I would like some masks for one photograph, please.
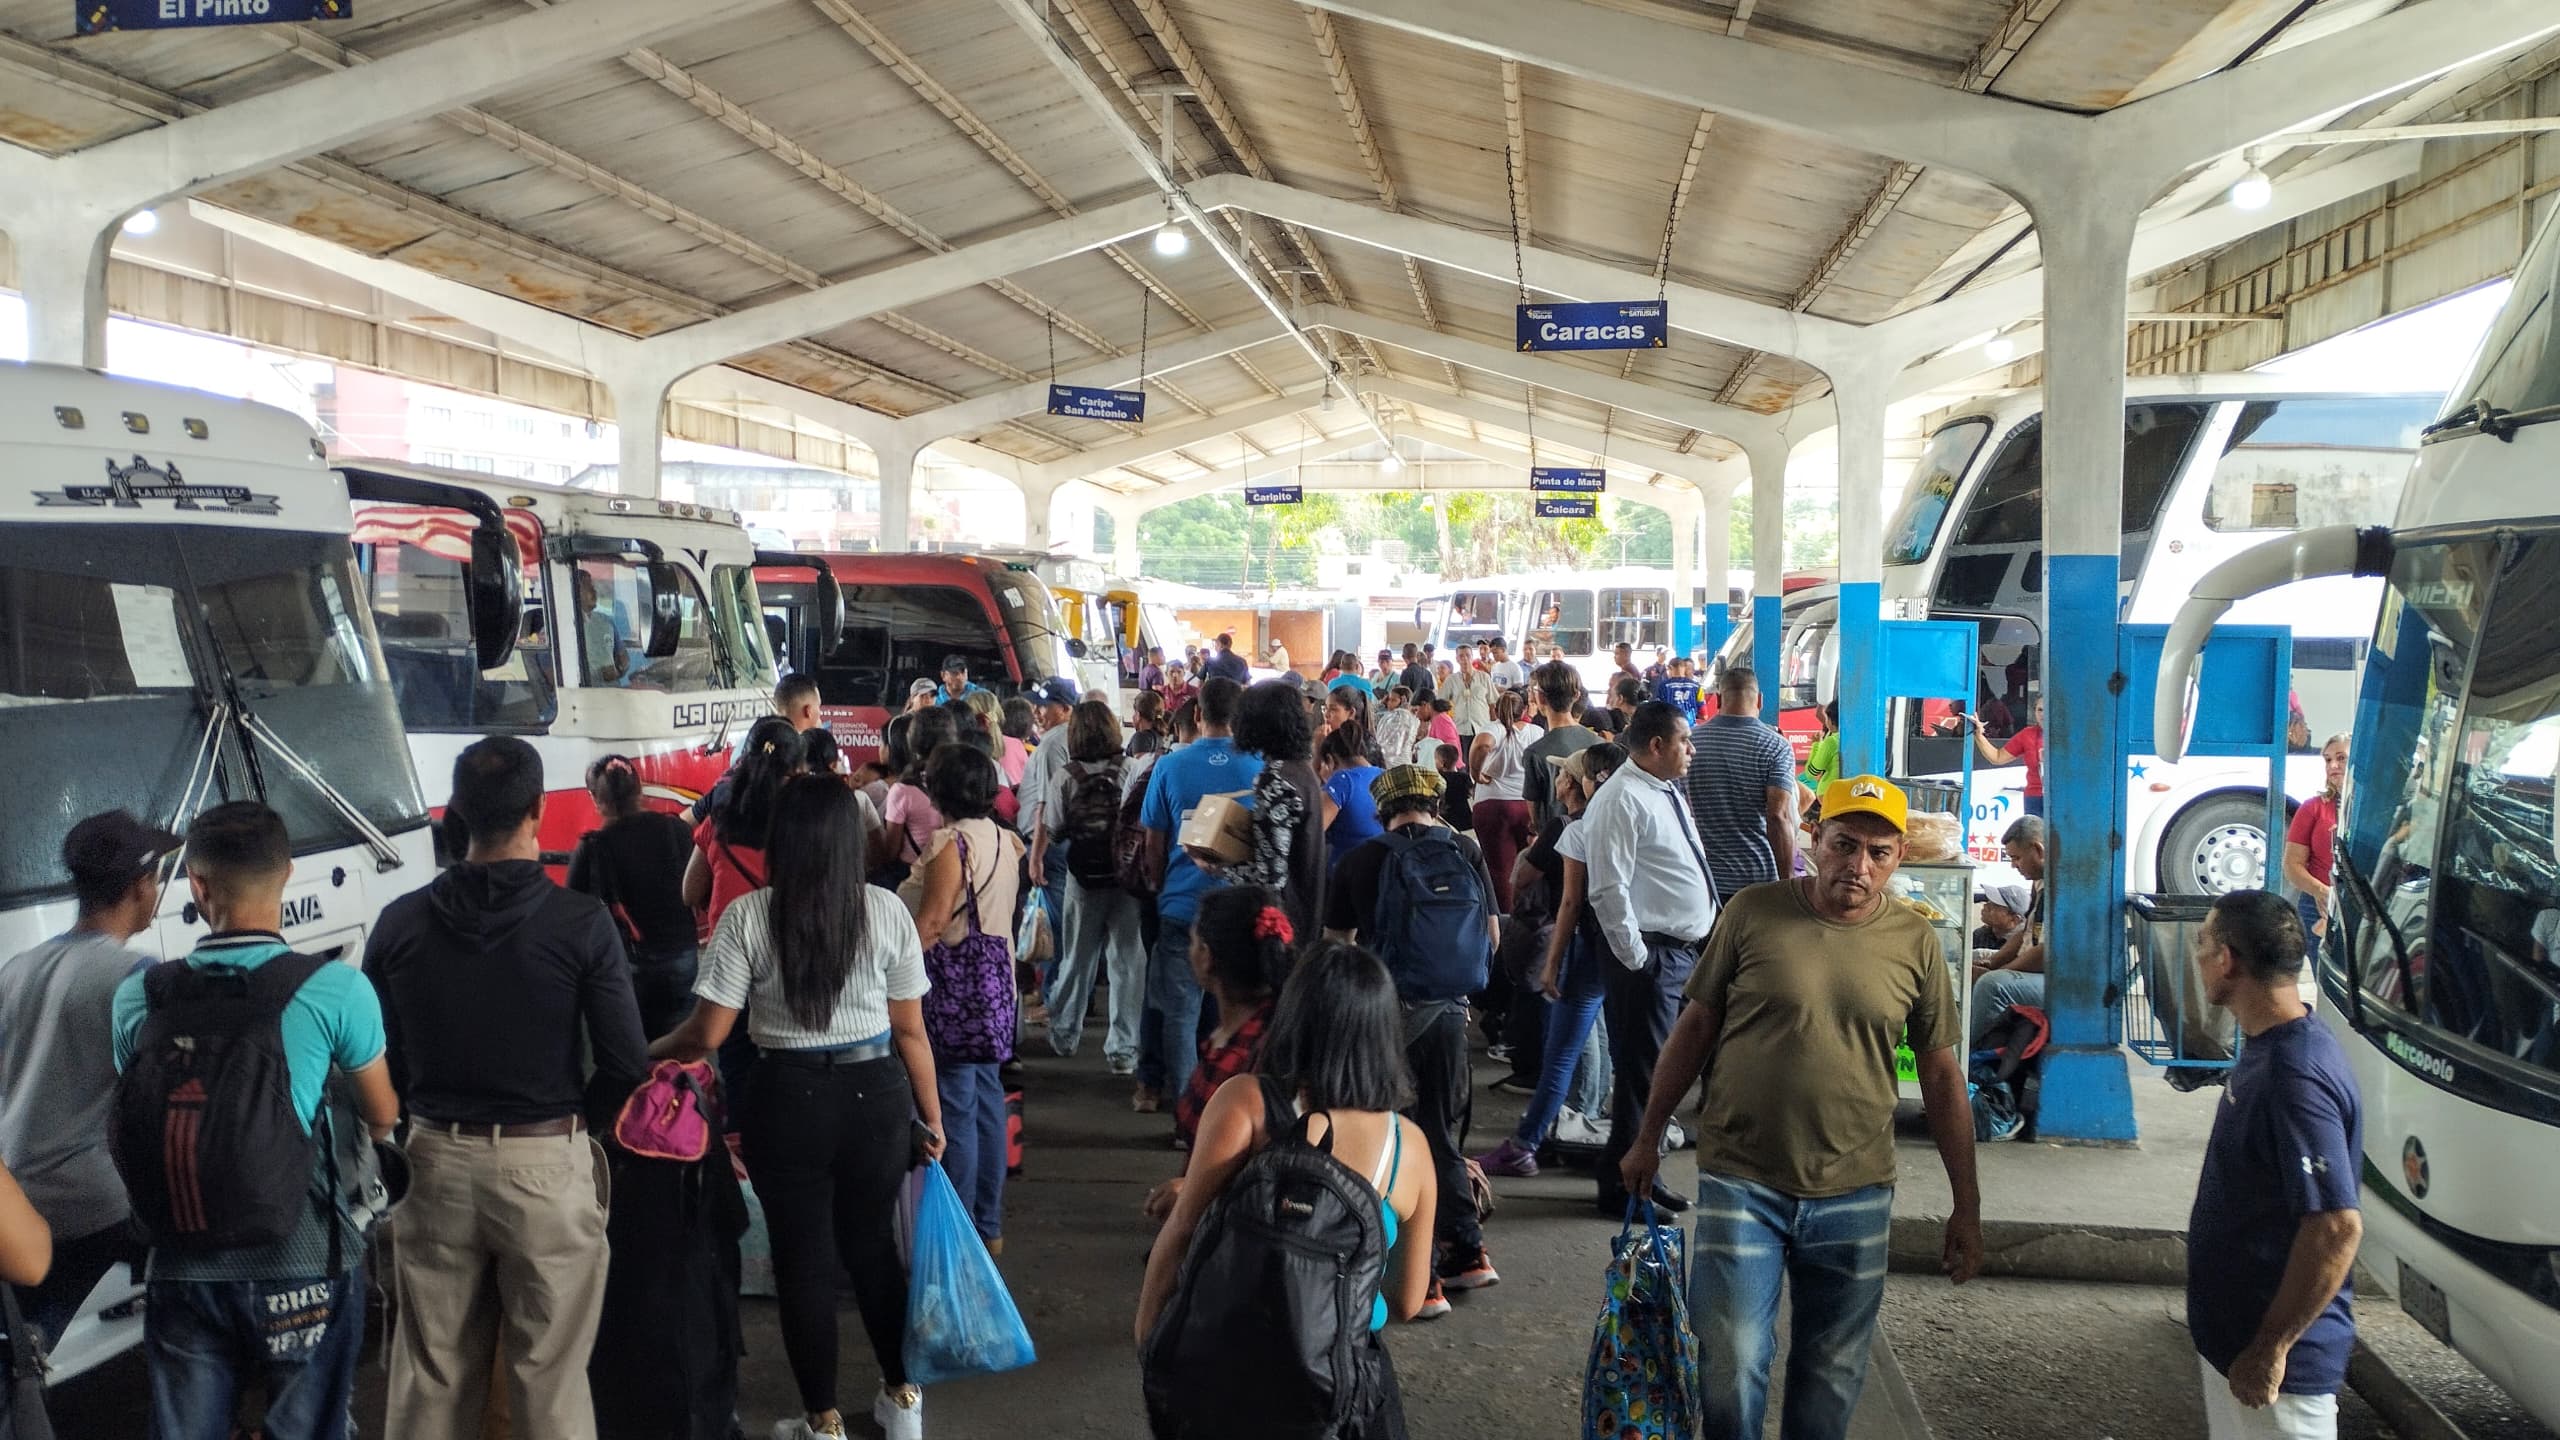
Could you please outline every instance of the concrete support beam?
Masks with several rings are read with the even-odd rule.
[[[1042,552],[1050,550],[1053,544],[1054,502],[1058,493],[1068,481],[1062,480],[1028,480],[1022,486],[1024,513],[1024,544],[1027,549]]]
[[[1880,363],[1836,369],[1831,375],[1837,428],[1837,465],[1840,569],[1839,574],[1840,711],[1843,773],[1888,773],[1892,767],[1886,744],[1886,701],[1873,663],[1850,663],[1849,657],[1871,657],[1879,652],[1881,638],[1882,508],[1888,364]]]
[[[903,439],[920,443],[976,432],[1020,417],[1045,413],[1050,379],[1046,377],[980,395],[953,405],[918,412],[893,422]],[[1285,327],[1266,317],[1257,317],[1238,324],[1153,347],[1147,357],[1150,375],[1159,375],[1286,337]],[[1115,356],[1059,372],[1056,383],[1111,387],[1128,386],[1138,379],[1135,356]]]
[[[1785,569],[1786,474],[1790,450],[1782,437],[1771,436],[1746,447],[1753,503],[1752,561],[1753,580],[1752,613],[1754,627],[1751,664],[1763,678],[1762,719],[1774,723],[1777,717],[1781,648],[1783,577]]]
[[[1557,361],[1336,306],[1307,306],[1301,313],[1307,324],[1333,329],[1539,387],[1636,412],[1736,441],[1778,435],[1778,425],[1768,416],[1596,372]]]
[[[1117,502],[1140,514],[1184,500],[1244,485],[1250,481],[1279,480],[1295,465],[1313,463],[1375,443],[1375,437],[1364,428],[1344,435],[1323,439],[1297,454],[1234,465],[1130,495]],[[1408,483],[1392,488],[1417,489],[1417,485]]]
[[[1695,453],[1683,454],[1622,435],[1608,435],[1571,422],[1541,417],[1535,424],[1542,441],[1553,441],[1591,456],[1606,452],[1613,458],[1688,480],[1705,489],[1724,463]],[[1372,375],[1354,382],[1359,390],[1451,416],[1525,435],[1529,421],[1517,410],[1488,401],[1456,395],[1411,381]]]
[[[1526,489],[1529,483],[1530,458],[1524,448],[1493,440],[1481,440],[1434,427],[1418,435],[1410,429],[1404,432],[1439,448],[1461,453],[1496,467],[1495,476],[1516,476],[1517,484],[1505,483],[1487,488]],[[1607,466],[1610,496],[1670,512],[1693,507],[1698,490],[1652,483],[1652,469],[1620,459]],[[1444,483],[1454,470],[1466,470],[1438,461],[1409,462],[1399,474],[1410,483],[1402,487],[1418,491],[1466,487],[1443,483],[1424,484],[1424,480]]]
[[[30,358],[58,363],[97,364],[103,359],[105,254],[124,217],[160,201],[344,146],[357,138],[533,83],[584,62],[624,51],[672,33],[751,13],[779,0],[566,0],[550,7],[427,42],[360,69],[325,75],[63,155],[0,167],[0,208],[17,245],[49,251],[21,280],[31,308]],[[90,258],[75,275],[67,262],[84,249]]]
[[[885,443],[875,450],[879,473],[880,517],[879,550],[886,552],[906,551],[913,545],[911,513],[916,464],[920,452],[917,448]]]
[[[1256,426],[1304,414],[1316,408],[1314,393],[1301,391],[1170,427],[1156,427],[1111,445],[1092,448],[1065,459],[1032,468],[1026,475],[1026,484],[1039,480],[1089,479],[1118,468]]]

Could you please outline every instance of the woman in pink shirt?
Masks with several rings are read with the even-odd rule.
[[[1460,745],[1460,737],[1453,715],[1453,703],[1448,699],[1435,697],[1431,703],[1432,716],[1426,732],[1431,741],[1455,746]]]
[[[912,865],[929,852],[932,837],[946,825],[944,819],[922,786],[924,767],[934,750],[945,744],[960,744],[958,717],[945,707],[936,707],[913,716],[906,734],[906,755],[891,757],[905,762],[891,785],[882,811],[887,830],[887,851],[876,868],[877,882],[893,887],[905,879]]]

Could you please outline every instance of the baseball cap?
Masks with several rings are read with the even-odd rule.
[[[1600,748],[1594,744],[1570,755],[1545,757],[1558,776],[1570,777],[1586,787],[1593,786],[1599,757],[1595,752]]]
[[[1978,901],[2000,905],[2020,915],[2026,914],[2032,905],[2030,887],[2020,882],[1993,882],[1977,887],[1974,898]]]
[[[1908,802],[1905,793],[1889,780],[1871,773],[1833,780],[1824,788],[1820,800],[1822,818],[1827,821],[1854,813],[1872,814],[1887,821],[1898,832],[1908,832]]]
[[[1381,810],[1398,801],[1416,797],[1438,800],[1445,794],[1445,781],[1437,770],[1410,764],[1388,768],[1370,786],[1374,804]]]
[[[1026,697],[1035,705],[1054,705],[1071,708],[1077,703],[1079,693],[1074,681],[1062,677],[1051,677],[1040,682],[1028,691]]]
[[[911,697],[938,694],[939,684],[931,678],[919,678],[911,684],[909,693]]]
[[[91,816],[74,825],[63,842],[62,862],[75,881],[96,883],[101,889],[128,885],[182,845],[179,835],[144,823],[127,811],[118,809]]]
[[[967,656],[957,653],[950,653],[943,657],[939,669],[940,673],[948,673],[956,671],[966,672],[971,667]]]

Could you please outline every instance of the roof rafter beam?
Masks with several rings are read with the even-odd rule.
[[[1129,469],[1157,455],[1176,454],[1184,448],[1231,436],[1241,441],[1243,428],[1283,420],[1316,408],[1314,392],[1302,390],[1169,427],[1158,427],[1114,444],[1095,447],[1069,458],[1037,467],[1035,473],[1045,481],[1088,480],[1114,469]],[[1193,461],[1202,470],[1217,468]],[[1260,450],[1260,458],[1268,458],[1272,451]]]
[[[1700,484],[1717,461],[1705,455],[1678,453],[1625,435],[1609,435],[1569,421],[1541,417],[1536,426],[1541,442],[1552,440],[1590,455],[1604,454]],[[1409,380],[1369,376],[1359,381],[1359,389],[1466,421],[1521,435],[1526,440],[1528,421],[1524,414],[1492,401],[1446,393]]]
[[[1104,506],[1118,515],[1134,516],[1185,500],[1225,490],[1279,473],[1289,464],[1311,463],[1376,443],[1375,437],[1363,430],[1333,437],[1314,432],[1308,445],[1278,452],[1258,472],[1252,463],[1234,465],[1144,491],[1113,493]]]

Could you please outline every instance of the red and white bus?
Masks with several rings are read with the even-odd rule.
[[[386,462],[345,460],[338,467],[357,506],[353,540],[414,761],[431,803],[441,801],[460,750],[486,735],[513,734],[530,740],[544,760],[548,796],[540,835],[546,853],[562,858],[600,819],[583,786],[586,767],[606,753],[633,757],[650,801],[672,810],[688,805],[728,769],[734,741],[769,708],[777,669],[756,586],[758,555],[733,512]],[[484,669],[468,641],[469,545],[474,516],[422,493],[421,482],[475,491],[499,507],[523,558],[520,642],[503,664]]]

